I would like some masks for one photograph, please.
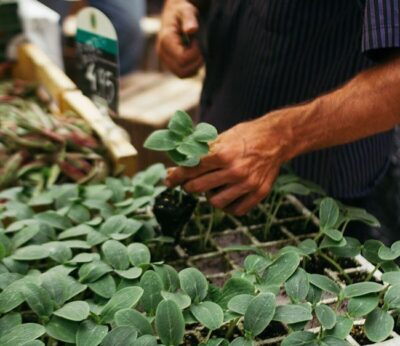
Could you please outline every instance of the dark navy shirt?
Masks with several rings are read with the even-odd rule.
[[[201,119],[213,124],[222,132],[238,123],[261,116],[273,110],[307,101],[341,86],[360,72],[373,66],[389,50],[400,47],[399,8],[400,0],[213,0],[210,6],[206,21],[202,26],[202,40],[206,63],[206,76],[201,101]],[[391,131],[349,144],[315,152],[298,157],[291,162],[294,172],[323,186],[328,193],[338,198],[353,198],[367,195],[387,170],[393,139]]]

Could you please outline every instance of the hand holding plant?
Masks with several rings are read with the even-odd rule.
[[[211,153],[203,158],[198,166],[193,168],[178,168],[171,171],[167,178],[169,186],[182,185],[187,192],[194,193],[207,192],[210,203],[215,207],[236,215],[244,215],[267,196],[279,172],[281,166],[285,161],[285,155],[279,145],[272,145],[279,142],[276,132],[272,132],[259,121],[255,120],[238,125],[221,134],[211,146]]]

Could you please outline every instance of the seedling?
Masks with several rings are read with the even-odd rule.
[[[192,167],[197,166],[200,162],[201,157],[207,155],[209,151],[208,143],[216,139],[218,135],[217,131],[212,125],[205,123],[199,123],[195,128],[189,115],[182,111],[177,111],[171,119],[168,125],[168,129],[158,130],[151,134],[144,143],[144,147],[151,150],[166,152],[172,161],[179,166],[188,167]]]
[[[158,130],[151,134],[144,143],[144,147],[148,149],[166,152],[171,160],[179,166],[186,167],[193,167],[198,165],[202,157],[208,154],[209,150],[208,143],[216,139],[218,135],[217,131],[212,125],[205,123],[201,123],[195,126],[188,114],[182,111],[177,111],[173,116],[170,121],[167,129]],[[180,188],[178,193],[176,190],[168,190],[159,196],[154,207],[154,212],[163,232],[168,235],[173,236],[178,242],[183,227],[189,220],[196,206],[197,202],[195,198],[189,195],[185,195]],[[205,230],[203,226],[198,228],[208,235],[210,231]],[[208,237],[204,236],[205,241],[204,244],[208,243]],[[212,220],[210,220],[211,227],[206,228],[209,230],[212,226]],[[198,227],[202,222],[197,222]]]

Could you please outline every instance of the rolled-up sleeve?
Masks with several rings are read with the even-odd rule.
[[[400,48],[400,15],[399,11],[400,5],[400,0],[366,0],[363,31],[362,46],[363,52],[372,58],[379,58],[383,57],[394,49]]]

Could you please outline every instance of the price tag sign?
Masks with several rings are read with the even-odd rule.
[[[84,94],[93,100],[93,101],[103,113],[114,115],[118,115],[119,75],[118,48],[118,43],[116,31],[111,22],[104,13],[92,7],[88,7],[79,12],[78,19],[78,26],[76,38],[77,43],[78,63],[78,68],[79,74],[78,85]]]

